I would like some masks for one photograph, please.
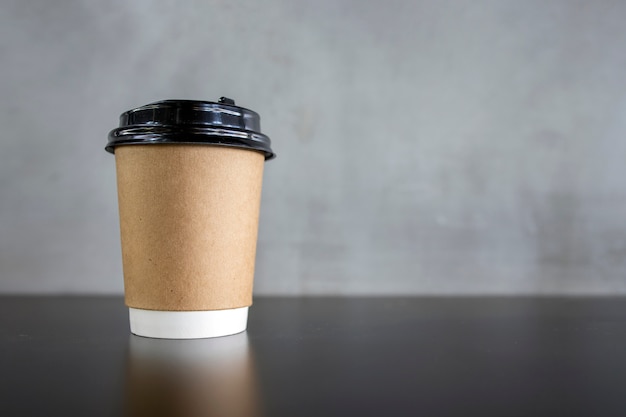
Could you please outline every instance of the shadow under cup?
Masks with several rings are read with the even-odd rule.
[[[125,112],[120,118],[120,127],[111,132],[107,150],[115,153],[116,161],[125,297],[129,309],[131,333],[149,337],[184,339],[222,336],[246,330],[248,309],[252,302],[253,280],[264,161],[273,157],[268,138],[260,133],[259,117],[255,112],[226,103],[183,101],[163,101]]]
[[[229,417],[260,416],[264,414],[253,355],[245,333],[226,338],[187,341],[173,340],[157,340],[130,336],[126,380],[124,415],[131,417],[177,416],[181,417],[210,416]]]

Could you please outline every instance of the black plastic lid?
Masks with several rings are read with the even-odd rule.
[[[276,157],[271,148],[271,139],[260,132],[260,116],[255,112],[235,105],[234,100],[223,97],[217,102],[186,100],[166,100],[153,103],[124,112],[120,117],[120,126],[109,133],[106,151],[114,154],[115,146],[142,144],[170,144],[174,143],[218,145],[256,150],[264,153],[266,160]]]

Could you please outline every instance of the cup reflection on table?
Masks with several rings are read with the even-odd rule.
[[[236,335],[212,339],[180,340],[151,339],[131,335],[129,342],[129,353],[127,369],[126,415],[134,417],[154,416],[175,416],[180,417],[203,416],[207,417],[214,416],[228,417],[233,416],[261,416],[259,394],[252,355],[246,332]]]

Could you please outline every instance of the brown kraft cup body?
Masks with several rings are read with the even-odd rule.
[[[132,308],[167,311],[187,311],[232,309],[251,305],[262,179],[265,156],[258,151],[202,144],[172,144],[120,146],[115,149],[126,305]]]

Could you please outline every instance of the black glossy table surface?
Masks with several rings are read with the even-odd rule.
[[[129,334],[126,309],[121,298],[47,297],[0,297],[0,416],[456,416],[626,416],[626,298],[255,298],[247,333],[216,339],[174,341],[140,338]]]

